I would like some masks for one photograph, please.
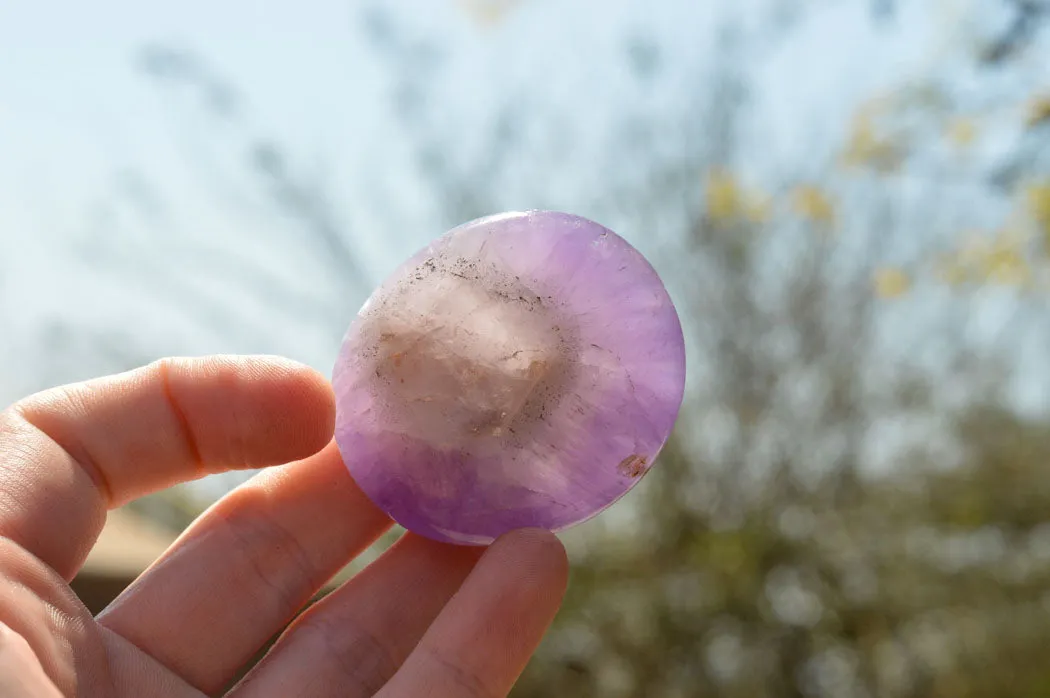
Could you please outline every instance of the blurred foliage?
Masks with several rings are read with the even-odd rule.
[[[844,127],[842,145],[820,173],[808,162],[762,186],[753,183],[737,155],[748,84],[735,49],[734,26],[710,48],[712,69],[680,89],[689,99],[681,121],[655,113],[644,99],[609,127],[613,167],[589,166],[606,179],[584,213],[626,222],[635,230],[680,230],[651,248],[682,314],[690,348],[691,382],[677,430],[654,469],[624,503],[565,537],[574,565],[564,611],[513,695],[520,696],[926,697],[963,698],[1050,696],[1050,470],[1050,419],[1021,413],[1007,396],[1012,354],[983,349],[968,333],[974,298],[994,287],[1029,296],[1021,322],[1047,322],[1045,281],[1050,273],[1050,185],[1045,164],[1029,156],[1050,144],[1050,101],[1037,95],[1019,112],[1015,126],[1028,134],[1010,161],[981,185],[1013,199],[1001,221],[938,239],[932,223],[955,205],[925,196],[921,215],[909,217],[896,196],[932,143],[949,143],[953,158],[967,158],[985,135],[983,111],[960,107],[939,86],[913,82],[864,102]],[[392,12],[376,5],[364,14],[363,29],[390,78],[391,117],[401,125],[418,179],[434,204],[436,229],[526,202],[539,207],[560,199],[543,185],[565,163],[556,155],[576,136],[559,105],[538,103],[522,90],[487,108],[490,119],[463,132],[436,90],[442,47],[401,27]],[[334,278],[357,277],[353,238],[316,185],[296,175],[287,150],[271,140],[250,138],[244,149],[253,172]],[[1036,2],[1002,0],[1014,13],[1002,32],[975,49],[974,70],[996,70],[1023,55],[1046,14]],[[235,119],[233,92],[184,52],[155,49],[145,67],[160,83],[197,83],[205,103],[218,102],[224,119]],[[661,77],[660,43],[642,36],[626,42],[625,63],[643,88]],[[472,0],[460,6],[482,28],[506,21],[519,2]],[[951,298],[932,321],[918,311],[947,288]],[[893,18],[896,2],[873,3],[873,22]],[[951,160],[934,177],[949,180],[962,160]],[[909,312],[891,333],[886,317]],[[548,151],[534,133],[554,133]],[[274,303],[305,306],[290,294]],[[527,182],[507,196],[507,181]],[[899,259],[912,242],[919,252]]]
[[[1045,421],[1027,422],[996,407],[975,406],[957,416],[955,428],[967,455],[965,464],[940,473],[917,469],[886,481],[862,484],[837,476],[803,491],[788,485],[769,491],[728,525],[682,501],[697,465],[676,441],[662,457],[660,475],[637,517],[648,522],[643,532],[588,541],[576,557],[570,596],[559,625],[520,685],[518,695],[687,696],[1044,696],[1050,688],[1045,652],[1050,635],[1050,521],[1050,479],[1045,468],[1050,449]]]
[[[941,260],[939,277],[953,286],[969,284],[976,286],[987,284],[1014,286],[1024,286],[1032,282],[1033,260],[1028,251],[1027,238],[1009,229],[1002,229],[991,235],[975,233],[965,237],[959,247]]]

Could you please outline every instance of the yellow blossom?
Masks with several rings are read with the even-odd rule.
[[[491,27],[503,21],[520,4],[521,0],[458,0],[461,6],[471,18],[484,27]]]
[[[793,208],[799,215],[815,223],[830,227],[835,224],[836,214],[834,205],[823,191],[814,185],[803,185],[796,188],[792,197]]]
[[[1025,123],[1030,128],[1049,122],[1050,122],[1050,95],[1042,95],[1031,100],[1028,105],[1026,112]]]
[[[951,122],[947,129],[947,137],[951,143],[960,148],[964,148],[972,144],[976,137],[977,133],[976,126],[972,120],[963,118],[959,118]]]
[[[740,217],[744,210],[743,194],[735,177],[725,170],[717,169],[708,173],[705,188],[705,198],[708,215],[716,221],[724,222]]]
[[[898,298],[909,292],[912,283],[906,272],[898,268],[890,267],[884,267],[875,270],[873,281],[876,295],[881,298],[888,299]]]
[[[1027,211],[1038,228],[1046,250],[1050,252],[1050,179],[1042,182],[1029,185],[1026,189],[1025,194]]]
[[[1024,237],[1011,230],[1002,230],[995,238],[981,261],[981,271],[984,278],[990,283],[1006,285],[1027,285],[1031,280],[1031,270],[1025,254],[1024,246],[1025,242]]]
[[[704,191],[706,210],[710,218],[717,223],[744,222],[758,225],[767,221],[772,207],[770,197],[759,190],[745,188],[733,173],[723,168],[715,168],[706,173]]]
[[[843,155],[843,160],[847,165],[872,167],[880,171],[893,171],[900,165],[901,155],[896,145],[886,137],[878,133],[874,118],[869,110],[863,110],[854,117]]]
[[[1026,259],[1015,251],[1011,250],[994,253],[987,261],[985,272],[987,280],[991,283],[1003,285],[1020,286],[1028,284],[1031,280],[1031,273]]]

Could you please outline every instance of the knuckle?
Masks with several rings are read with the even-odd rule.
[[[245,588],[254,590],[286,615],[291,615],[307,601],[304,590],[311,590],[322,583],[318,570],[311,560],[302,542],[293,534],[252,502],[242,502],[241,506],[231,507],[220,515],[221,526],[232,541],[237,556],[236,565],[248,579]],[[231,498],[231,503],[236,503],[236,498]]]
[[[449,684],[455,687],[455,695],[465,698],[501,698],[501,694],[487,686],[478,674],[462,663],[446,656],[436,648],[425,648],[421,646],[419,650],[424,652],[427,663],[431,664],[437,673],[444,676]]]
[[[305,622],[301,632],[311,637],[325,648],[328,663],[342,685],[354,687],[356,691],[348,691],[349,695],[371,696],[378,692],[395,673],[400,663],[391,650],[378,636],[359,623],[334,617],[329,614],[316,614]]]

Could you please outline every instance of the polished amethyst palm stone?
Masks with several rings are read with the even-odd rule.
[[[644,257],[620,237],[592,221],[562,213],[536,211],[492,216],[458,226],[404,263],[369,298],[348,330],[332,377],[337,401],[336,441],[353,478],[373,501],[406,529],[440,541],[485,545],[504,532],[520,527],[542,527],[556,532],[593,516],[624,495],[649,469],[673,428],[683,397],[685,365],[683,336],[677,313],[658,275]]]

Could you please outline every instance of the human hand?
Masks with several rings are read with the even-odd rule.
[[[326,581],[393,524],[355,486],[332,442],[334,407],[330,385],[317,373],[286,361],[266,358],[168,359],[133,372],[47,391],[23,400],[0,414],[0,697],[51,698],[55,696],[120,697],[221,695],[241,668],[307,603]],[[486,549],[450,546],[407,534],[373,564],[299,616],[257,666],[227,694],[239,698],[278,696],[490,697],[507,694],[558,609],[568,576],[564,548],[550,532],[530,530],[509,533]],[[269,466],[293,461],[264,471],[216,503],[193,524],[162,557],[95,619],[68,586],[101,531],[107,510],[152,491],[223,470]]]

